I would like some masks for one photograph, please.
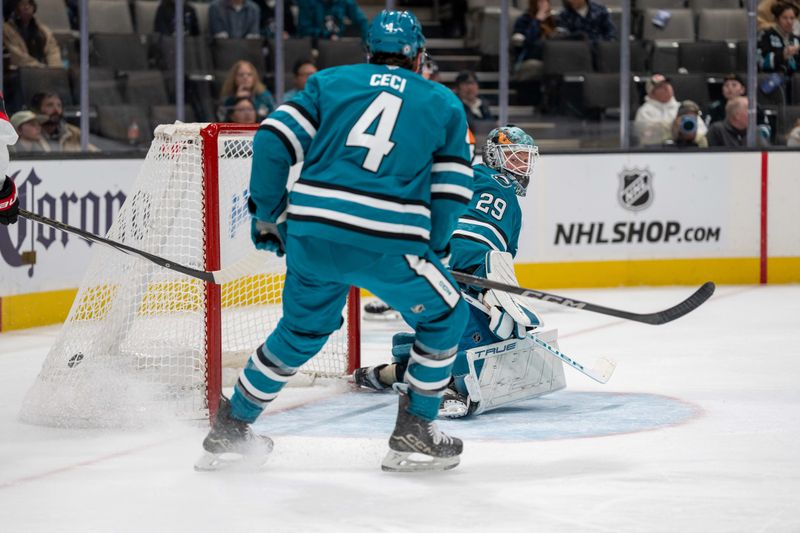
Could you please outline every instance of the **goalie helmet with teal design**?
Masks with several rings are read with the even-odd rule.
[[[424,50],[425,39],[422,33],[422,28],[416,17],[410,11],[396,11],[382,10],[373,20],[370,26],[367,39],[367,48],[371,54],[382,53],[402,55],[412,59],[419,53]]]
[[[513,182],[516,194],[520,196],[525,196],[528,185],[533,174],[536,162],[539,156],[538,147],[531,136],[520,128],[512,125],[507,125],[492,130],[487,137],[483,155],[483,159],[486,165]]]

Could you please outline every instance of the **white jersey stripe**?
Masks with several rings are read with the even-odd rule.
[[[399,234],[404,235],[416,235],[421,237],[427,241],[430,237],[430,231],[421,227],[411,225],[383,222],[347,214],[341,212],[328,209],[294,205],[293,204],[288,207],[288,213],[303,216],[312,216],[330,220],[333,222],[341,222],[366,229]]]
[[[285,112],[291,116],[305,131],[309,136],[313,139],[317,131],[314,127],[297,109],[292,106],[286,105],[281,105],[275,110]]]
[[[458,224],[474,225],[482,227],[487,229],[491,231],[495,236],[503,245],[505,250],[508,248],[508,244],[504,236],[496,227],[489,223],[482,221],[474,219],[466,218],[463,217],[458,220]]]
[[[314,196],[337,199],[351,202],[366,206],[400,213],[421,215],[430,218],[430,209],[421,205],[406,204],[378,199],[356,193],[325,188],[315,186],[305,183],[296,183],[293,188],[293,192],[297,192]]]
[[[251,356],[251,360],[256,367],[263,375],[271,380],[282,383],[286,383],[293,376],[287,375],[282,375],[277,373],[273,370],[267,366],[263,364],[257,355]]]
[[[462,229],[458,229],[451,235],[462,235],[470,237],[480,241],[486,244],[494,250],[503,252],[507,250],[505,249],[501,250],[493,243],[489,239],[482,235],[478,233],[470,232]]]
[[[413,377],[408,370],[405,374],[404,380],[415,388],[427,391],[436,391],[441,390],[449,384],[451,377],[435,382],[423,382]]]
[[[431,171],[432,173],[443,172],[453,172],[465,175],[473,178],[473,170],[470,165],[453,162],[440,162],[438,163],[433,163]]]
[[[457,304],[460,297],[460,291],[455,288],[437,267],[420,256],[406,255],[405,257],[410,267],[419,275],[426,278],[435,291],[440,295],[450,308],[454,308]]]
[[[455,353],[451,356],[444,359],[430,359],[418,353],[412,348],[410,355],[413,360],[420,365],[429,368],[442,368],[452,364],[455,360],[457,354]]]
[[[431,193],[444,193],[451,194],[463,197],[468,201],[472,200],[473,191],[468,187],[450,184],[442,184],[440,183],[431,185]]]
[[[266,402],[270,401],[277,397],[278,393],[266,393],[259,390],[248,380],[244,372],[241,372],[239,376],[240,381],[248,393],[255,398],[261,401]]]
[[[267,118],[262,123],[262,125],[268,125],[274,127],[284,135],[289,141],[295,152],[295,158],[296,162],[300,162],[304,160],[304,151],[299,140],[293,131],[284,123],[278,120],[271,118]]]

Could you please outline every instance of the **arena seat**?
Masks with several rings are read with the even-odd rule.
[[[113,33],[130,34],[135,32],[134,28],[128,2],[124,0],[92,0],[90,6],[90,16],[88,22],[88,29],[90,33]]]
[[[704,42],[680,43],[678,53],[678,63],[680,68],[685,69],[689,73],[716,73],[725,74],[733,70],[734,55],[731,49],[725,41],[718,41],[716,42]]]
[[[136,144],[145,145],[153,140],[153,131],[150,127],[150,118],[146,107],[127,104],[97,105],[99,135],[111,139],[125,142],[129,141],[128,135],[129,127],[135,122],[139,130],[139,134]]]
[[[736,41],[747,40],[747,15],[745,10],[741,9],[702,9],[698,11],[698,40],[705,41]]]
[[[19,86],[21,97],[21,104],[28,105],[35,94],[41,92],[54,92],[58,94],[65,106],[73,105],[73,101],[68,73],[64,68],[49,68],[23,67],[18,69],[19,81]]]
[[[265,70],[265,60],[262,48],[262,42],[258,39],[215,39],[211,48],[213,63],[215,70],[229,70],[238,60],[246,60],[254,64],[261,75]]]
[[[366,62],[366,51],[360,38],[346,38],[348,39],[330,40],[320,40],[318,44],[319,56],[317,60],[317,67],[321,70],[325,68],[342,65],[364,63]]]
[[[155,105],[164,105],[169,104],[163,72],[155,70],[148,71],[132,71],[127,73],[127,79],[124,85],[125,102],[129,104],[136,104],[148,106]]]
[[[147,49],[139,35],[132,33],[125,34],[103,33],[97,33],[92,36],[92,49],[91,62],[92,66],[106,67],[124,71],[137,70],[145,70],[149,68]]]

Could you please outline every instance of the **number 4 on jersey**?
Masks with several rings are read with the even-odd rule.
[[[372,172],[377,172],[384,157],[390,153],[395,144],[390,139],[394,129],[402,103],[402,98],[387,92],[382,92],[372,102],[353,126],[348,135],[346,142],[346,146],[367,148],[368,152],[361,167]],[[378,122],[374,135],[366,132],[377,118]]]

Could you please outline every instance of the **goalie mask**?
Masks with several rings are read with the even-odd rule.
[[[535,144],[533,138],[518,127],[509,125],[494,129],[489,134],[486,140],[483,157],[485,164],[505,177],[511,180],[515,187],[515,191],[518,196],[525,196],[527,187],[533,174],[536,161],[539,157],[538,148]]]

